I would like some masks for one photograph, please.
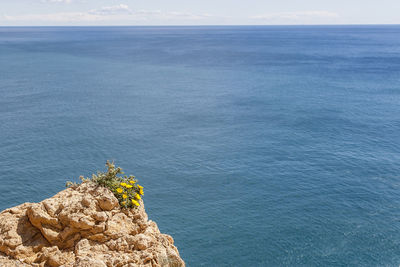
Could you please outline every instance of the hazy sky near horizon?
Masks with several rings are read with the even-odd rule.
[[[93,0],[0,0],[0,26],[43,25],[49,26],[54,25],[261,25],[346,24],[400,24],[400,0],[278,0],[203,0],[199,1],[189,0]]]

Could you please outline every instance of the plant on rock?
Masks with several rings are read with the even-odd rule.
[[[97,172],[97,174],[93,174],[91,178],[85,178],[82,176],[80,177],[83,182],[93,182],[99,185],[107,188],[113,192],[115,196],[118,200],[121,207],[126,208],[138,207],[140,204],[139,200],[144,196],[143,187],[139,185],[137,179],[132,175],[129,176],[125,175],[123,177],[119,176],[125,174],[120,167],[115,167],[114,162],[107,161],[106,165],[107,167],[107,172]],[[75,186],[78,184],[67,182],[67,187]]]

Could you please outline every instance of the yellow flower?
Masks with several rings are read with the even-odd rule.
[[[139,201],[141,198],[142,197],[138,194],[136,194],[135,196]]]
[[[132,189],[132,185],[128,185],[130,184],[126,185],[126,188],[130,189],[131,187]]]
[[[143,190],[144,189],[140,189],[139,193],[140,195],[144,195]]]
[[[122,198],[123,196],[123,199],[126,199],[128,196],[125,194],[123,194]]]
[[[126,201],[123,201],[122,204],[125,205],[126,205]]]
[[[120,193],[124,192],[123,191],[123,189],[121,188],[117,188],[117,192]]]
[[[133,199],[131,200],[134,205],[139,206],[140,205],[138,201],[137,203],[137,201]]]
[[[127,184],[123,182],[121,183],[120,184],[120,185],[125,187]]]
[[[133,180],[129,181],[131,184],[134,184],[135,182],[136,181]]]
[[[139,189],[143,189],[143,187],[139,185],[138,186]]]

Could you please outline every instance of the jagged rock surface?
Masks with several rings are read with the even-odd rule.
[[[43,267],[47,266],[80,267],[167,266],[185,266],[171,236],[161,234],[155,222],[149,221],[142,202],[139,208],[131,209],[120,209],[118,202],[110,190],[97,186],[93,183],[87,182],[75,188],[71,188],[61,191],[56,195],[39,203],[26,203],[0,212],[0,266],[34,266]]]

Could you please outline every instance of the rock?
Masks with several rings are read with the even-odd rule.
[[[26,203],[0,212],[0,266],[6,266],[67,267],[78,267],[159,266],[185,266],[174,243],[173,239],[169,235],[161,234],[155,222],[149,221],[142,202],[140,207],[132,209],[121,209],[116,198],[108,189],[98,186],[90,182],[86,182],[77,187],[64,190],[54,196],[39,203]]]
[[[90,257],[78,257],[78,258],[75,265],[73,266],[80,267],[107,267],[107,266],[103,261],[89,258]]]
[[[135,247],[140,250],[145,250],[150,246],[151,240],[149,237],[143,234],[139,234],[135,236],[136,243],[135,241]]]
[[[5,254],[1,253],[0,254],[0,266],[9,267],[27,267],[32,266],[27,264],[26,264],[20,261],[16,260],[6,256]]]

